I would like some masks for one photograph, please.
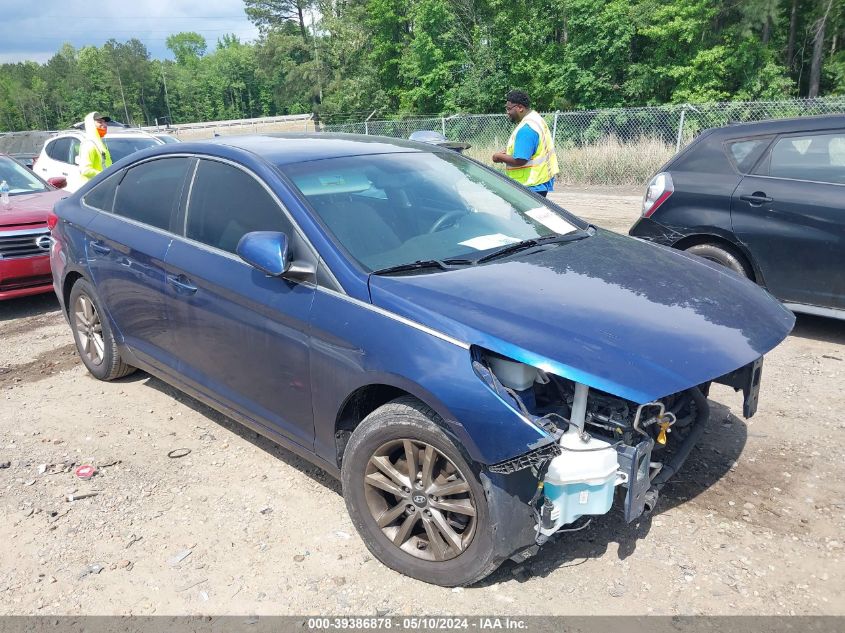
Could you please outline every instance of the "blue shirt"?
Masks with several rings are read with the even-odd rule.
[[[513,158],[520,159],[530,160],[537,150],[539,143],[539,135],[530,125],[523,125],[518,131],[514,143]],[[540,192],[553,190],[554,182],[554,177],[547,182],[528,187],[530,190]]]

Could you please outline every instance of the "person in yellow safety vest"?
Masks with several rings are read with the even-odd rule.
[[[530,100],[527,94],[521,91],[513,90],[506,95],[506,112],[510,120],[518,124],[510,137],[506,150],[492,155],[493,162],[505,164],[508,176],[545,198],[553,190],[555,178],[559,171],[552,135],[546,123],[538,113],[530,108]]]
[[[112,161],[109,151],[103,140],[107,132],[107,124],[111,119],[95,111],[88,114],[84,119],[85,139],[80,145],[79,161],[80,173],[84,182],[86,182],[111,165]]]

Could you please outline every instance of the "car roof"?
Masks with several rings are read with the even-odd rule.
[[[130,128],[109,128],[106,136],[111,138],[121,137],[130,138],[134,137],[145,138],[155,138],[153,135],[141,130]],[[58,132],[47,140],[51,140],[59,137],[70,136],[81,138],[85,138],[85,131],[76,129],[64,130]]]
[[[721,138],[736,137],[811,131],[823,129],[840,128],[845,128],[845,113],[835,115],[827,115],[800,117],[760,121],[747,123],[730,124],[719,128],[712,128],[712,134]]]
[[[258,135],[217,137],[205,142],[214,144],[233,147],[253,153],[276,165],[281,165],[333,158],[366,155],[398,153],[442,153],[450,150],[440,150],[434,146],[395,138],[349,134],[311,133],[274,133]]]

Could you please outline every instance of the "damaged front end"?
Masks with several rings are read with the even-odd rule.
[[[573,526],[583,517],[607,514],[618,496],[625,520],[630,523],[655,507],[660,490],[681,467],[702,435],[709,418],[708,391],[710,382],[646,403],[638,404],[485,350],[474,349],[473,366],[477,375],[510,406],[528,421],[545,430],[553,441],[530,452],[488,467],[491,473],[503,476],[531,474],[537,487],[529,501],[535,522],[535,543],[540,546],[554,533],[584,528]],[[752,363],[716,380],[745,392],[744,415],[749,418],[756,409],[762,362],[760,358]]]

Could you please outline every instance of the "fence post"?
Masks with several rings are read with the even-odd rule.
[[[552,135],[552,143],[554,144],[556,141],[556,133],[558,121],[559,109],[554,112],[553,126]]]
[[[445,117],[441,117],[441,130],[444,137],[446,136],[446,121]]]
[[[676,154],[680,149],[683,129],[685,117],[685,113],[687,108],[687,104],[683,104],[681,111],[678,132],[676,144]]]
[[[369,130],[368,123],[371,118],[376,114],[377,110],[373,110],[370,114],[366,119],[364,123],[365,129],[365,135],[369,135]]]

